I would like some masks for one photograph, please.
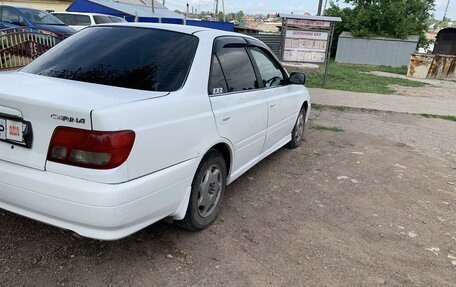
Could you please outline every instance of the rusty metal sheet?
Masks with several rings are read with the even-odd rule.
[[[418,54],[414,54],[411,58],[408,71],[408,76],[416,78],[439,79],[452,78],[456,78],[456,56],[446,55],[438,55]]]

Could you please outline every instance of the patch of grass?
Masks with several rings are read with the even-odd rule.
[[[312,104],[312,107],[310,107],[314,110],[321,110],[325,107],[323,105],[317,104]]]
[[[388,111],[384,111],[375,109],[365,108],[358,108],[342,106],[323,105],[319,104],[312,104],[312,109],[317,110],[336,110],[341,112],[352,111],[357,112],[355,111],[361,112],[372,113],[376,112],[389,113],[396,113],[398,112]],[[454,115],[446,115],[424,114],[420,114],[422,116],[426,118],[430,118],[441,119],[456,122],[456,116]],[[408,113],[404,114],[418,115],[418,114]],[[321,129],[319,128],[314,128],[317,129]]]
[[[315,125],[317,126],[312,126],[312,129],[323,131],[341,132],[344,132],[344,130],[340,128],[334,127],[330,127],[319,125]]]
[[[312,104],[312,109],[315,110],[336,110],[341,112],[352,111],[371,112],[389,112],[387,111],[383,111],[374,109],[366,108],[356,108],[344,106],[323,105],[319,104]]]
[[[407,71],[407,67],[398,68],[383,66],[352,65],[335,63],[333,59],[329,65],[329,71],[328,80],[324,88],[329,89],[359,92],[386,94],[392,94],[395,92],[389,85],[397,85],[409,87],[423,87],[427,85],[426,83],[397,78],[378,76],[367,73],[373,71],[380,71],[405,75]],[[307,73],[307,79],[306,86],[310,88],[323,88],[322,83],[324,75],[323,73]]]
[[[345,112],[347,109],[347,107],[343,106],[334,106],[334,110],[335,109],[341,112]]]
[[[361,108],[359,109],[363,112],[380,112],[380,110],[367,108]]]
[[[434,118],[441,119],[445,120],[452,121],[456,122],[456,116],[452,116],[448,115],[445,116],[441,115],[425,114],[420,114],[424,117],[429,118]]]

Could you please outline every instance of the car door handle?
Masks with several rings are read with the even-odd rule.
[[[270,107],[271,110],[273,110],[278,106],[275,104],[271,104]]]
[[[222,123],[225,123],[223,124],[228,123],[232,120],[232,117],[230,116],[226,116],[222,118]]]

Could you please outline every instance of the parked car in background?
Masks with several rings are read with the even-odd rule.
[[[207,227],[215,220],[223,202],[225,187],[266,157],[282,147],[297,148],[302,144],[305,124],[311,107],[304,74],[296,73],[289,75],[268,47],[257,39],[241,34],[190,26],[163,24],[128,23],[93,26],[84,29],[47,52],[18,72],[9,72],[0,74],[0,195],[0,208],[78,233],[83,236],[104,240],[120,239],[166,217],[172,218],[181,226],[194,231]]]
[[[72,12],[54,12],[53,15],[62,21],[62,22],[78,31],[86,27],[99,24],[114,23],[127,22],[124,19],[119,17],[108,15],[92,13]]]
[[[123,18],[115,16],[108,16],[109,20],[110,18],[112,22],[115,23],[127,23],[127,21]]]
[[[61,34],[66,38],[74,34],[76,30],[64,24],[64,23],[48,12],[30,8],[9,6],[5,5],[0,5],[0,29],[4,29],[25,26],[35,29],[47,30],[57,34]]]

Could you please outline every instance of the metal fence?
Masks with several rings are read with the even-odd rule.
[[[248,34],[260,40],[266,44],[276,55],[280,60],[281,56],[281,43],[282,39],[280,34]]]
[[[336,55],[336,62],[340,63],[353,64],[381,65],[397,67],[406,66],[409,64],[410,55],[415,53],[419,38],[418,36],[412,36],[407,39],[368,38],[356,38],[351,35],[351,33],[344,32],[340,35]]]
[[[14,28],[0,30],[0,70],[11,70],[20,68],[26,65],[60,42],[63,40],[63,35],[56,34],[48,31],[33,29],[29,27],[20,27]]]

